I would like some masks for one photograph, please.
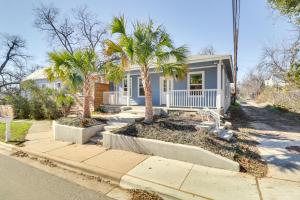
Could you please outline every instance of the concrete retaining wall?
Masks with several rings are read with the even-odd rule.
[[[208,151],[199,147],[187,145],[179,144],[150,139],[140,138],[122,135],[115,134],[108,131],[104,131],[106,132],[102,132],[103,136],[103,146],[106,148],[119,149],[144,154],[154,155],[163,157],[192,163],[206,166],[234,171],[240,171],[239,164],[236,162]]]
[[[99,125],[86,128],[82,128],[64,125],[58,124],[58,123],[54,121],[53,124],[53,130],[54,138],[55,140],[64,141],[70,142],[78,144],[83,144],[87,142],[88,142],[91,137],[95,136],[98,131],[102,131],[104,129],[104,125]]]

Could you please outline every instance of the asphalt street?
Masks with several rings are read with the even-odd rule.
[[[104,195],[95,191],[85,188],[79,185],[45,172],[16,160],[8,156],[0,154],[0,200],[113,200]]]

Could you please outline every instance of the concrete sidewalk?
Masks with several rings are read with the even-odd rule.
[[[97,145],[87,144],[83,145],[73,144],[66,142],[54,141],[52,137],[51,126],[51,122],[43,121],[33,123],[26,138],[28,140],[22,150],[41,156],[46,157],[55,161],[83,170],[87,172],[91,172],[109,179],[123,187],[128,188],[138,188],[156,191],[167,199],[231,199],[299,199],[300,195],[300,181],[287,181],[270,178],[257,179],[254,177],[246,174],[201,166],[179,161],[167,159],[155,156],[148,156],[120,150],[109,150]]]

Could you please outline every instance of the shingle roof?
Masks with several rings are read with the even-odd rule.
[[[45,74],[45,69],[47,68],[43,68],[39,69],[30,74],[23,79],[23,81],[30,80],[46,79],[47,77],[46,72]]]

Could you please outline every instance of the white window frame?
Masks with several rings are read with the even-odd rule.
[[[205,90],[205,72],[203,71],[197,71],[195,72],[190,72],[188,73],[187,82],[187,88],[188,86],[187,90],[190,91],[198,91],[196,90],[191,90],[190,87],[191,86],[190,81],[190,75],[195,74],[201,74],[202,76],[202,89],[200,90]],[[192,94],[191,94],[189,93],[190,96],[197,96]],[[200,95],[203,95],[203,93],[202,91]],[[196,84],[191,84],[194,85]]]
[[[138,91],[138,97],[145,97],[145,95],[141,96],[140,93],[140,81],[143,79],[140,77],[138,77],[137,86],[137,91],[138,89],[137,93]],[[145,94],[145,89],[144,92]],[[143,84],[142,85],[143,87]],[[144,90],[144,87],[143,88]]]
[[[62,87],[62,83],[60,82],[55,82],[55,89],[61,89]],[[60,84],[60,87],[58,87],[58,84]]]
[[[122,81],[122,88],[123,96],[127,96],[128,95],[124,95],[124,91],[125,93],[124,88],[124,80],[128,81],[127,80],[127,78],[124,78]],[[130,77],[130,97],[132,97],[132,77]],[[127,86],[128,88],[128,84],[127,82]]]

